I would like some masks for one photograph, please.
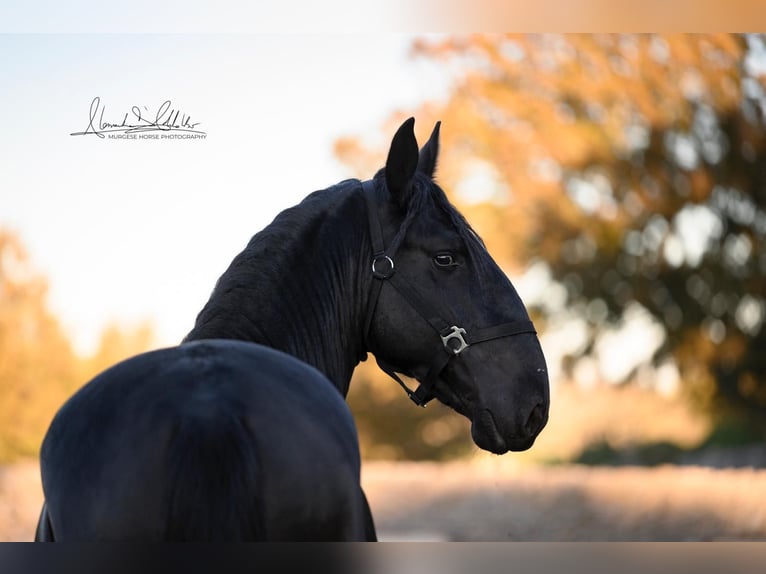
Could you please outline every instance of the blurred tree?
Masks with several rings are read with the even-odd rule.
[[[0,461],[7,461],[17,457],[36,454],[43,435],[54,413],[76,385],[76,367],[74,354],[57,321],[46,307],[47,283],[32,267],[18,237],[11,231],[0,229]]]
[[[766,231],[766,51],[763,36],[717,35],[485,35],[416,42],[414,53],[443,64],[455,77],[448,100],[426,106],[415,115],[425,131],[436,118],[445,122],[438,178],[482,233],[496,257],[514,269],[543,268],[559,287],[562,297],[542,297],[533,307],[540,323],[552,325],[560,315],[574,312],[583,326],[584,342],[574,351],[570,367],[605,343],[604,326],[624,326],[630,316],[650,317],[660,333],[650,359],[656,364],[670,361],[677,366],[685,391],[714,415],[748,421],[766,437],[766,257],[764,242]],[[381,151],[372,152],[352,137],[337,142],[336,154],[348,164],[381,165]]]
[[[67,337],[56,318],[47,307],[47,282],[33,267],[19,237],[11,231],[0,228],[0,462],[6,462],[24,456],[36,456],[45,433],[55,413],[73,392],[97,373],[120,360],[149,348],[153,338],[153,332],[149,324],[141,324],[131,329],[112,325],[104,331],[99,349],[94,356],[82,358],[75,354]]]

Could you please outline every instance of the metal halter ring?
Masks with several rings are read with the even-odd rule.
[[[372,272],[374,276],[379,279],[388,279],[393,275],[394,271],[394,262],[388,255],[382,254],[374,256],[372,263]],[[376,270],[376,264],[382,261],[387,265],[387,269],[381,270]]]
[[[469,346],[469,345],[463,337],[466,333],[465,329],[455,326],[450,327],[451,331],[446,335],[440,335],[446,349],[456,355],[460,354],[463,350]],[[448,343],[453,339],[458,341],[458,346],[454,348]]]

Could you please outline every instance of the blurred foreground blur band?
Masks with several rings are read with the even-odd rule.
[[[40,574],[53,571],[65,574],[85,574],[108,571],[119,574],[141,571],[185,572],[190,574],[217,571],[236,573],[264,572],[286,574],[462,574],[469,572],[485,574],[534,574],[554,572],[567,572],[573,574],[630,574],[694,572],[700,574],[756,574],[762,572],[766,554],[766,546],[741,543],[702,544],[698,543],[584,544],[549,543],[510,543],[502,544],[472,543],[457,545],[431,544],[266,544],[252,545],[170,545],[152,546],[128,544],[85,545],[81,544],[53,545],[35,549],[28,545],[0,545],[0,569],[6,574]]]

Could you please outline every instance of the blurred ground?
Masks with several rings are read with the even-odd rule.
[[[481,456],[472,461],[442,464],[418,463],[367,462],[363,467],[363,481],[382,540],[522,540],[526,541],[619,540],[766,540],[766,470],[662,466],[653,468],[628,467],[528,466],[507,455],[493,458]],[[0,541],[32,540],[41,502],[40,482],[36,461],[0,467]]]
[[[42,500],[42,490],[37,461],[27,461],[8,465],[0,465],[0,541],[28,541],[33,539]]]
[[[514,466],[499,459],[478,464],[370,463],[363,468],[363,480],[382,540],[544,541],[631,541],[766,540],[766,470],[664,466],[655,468],[625,467],[620,468],[571,466],[541,467]]]

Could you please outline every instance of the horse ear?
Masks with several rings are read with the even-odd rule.
[[[414,118],[410,117],[402,124],[394,135],[386,162],[385,171],[386,183],[390,194],[401,206],[405,205],[411,182],[417,170],[419,153],[416,139],[414,133]]]
[[[438,120],[429,139],[420,151],[420,154],[418,162],[418,171],[425,174],[430,178],[433,178],[436,166],[439,147],[439,135],[441,122]]]

